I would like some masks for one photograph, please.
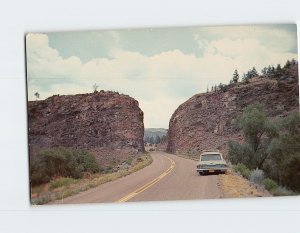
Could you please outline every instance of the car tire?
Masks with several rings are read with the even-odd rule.
[[[203,174],[203,173],[199,171],[199,175],[202,176]]]

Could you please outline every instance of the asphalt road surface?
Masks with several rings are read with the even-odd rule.
[[[111,182],[106,183],[97,187],[56,202],[56,204],[61,203],[67,204],[86,203],[120,202],[143,201],[154,201],[177,200],[207,199],[220,198],[220,194],[217,183],[218,183],[218,176],[216,175],[199,176],[195,169],[196,167],[196,161],[187,159],[174,155],[156,151],[151,153],[153,160],[152,164],[134,173]]]

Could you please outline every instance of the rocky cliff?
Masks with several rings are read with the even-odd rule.
[[[169,137],[167,151],[174,153],[181,153],[195,155],[205,149],[220,149],[226,155],[226,145],[228,140],[232,140],[243,141],[242,134],[234,123],[236,118],[242,113],[244,107],[256,103],[262,103],[268,117],[283,117],[293,111],[299,111],[298,65],[294,65],[283,73],[284,75],[273,77],[257,77],[250,79],[250,83],[238,83],[227,86],[227,90],[197,94],[178,107],[172,116],[169,123]]]
[[[116,92],[107,92],[102,91],[89,94],[65,95],[61,96],[53,96],[45,100],[35,101],[29,101],[28,106],[28,115],[29,137],[30,155],[34,154],[37,149],[62,146],[67,147],[88,149],[95,152],[101,158],[101,151],[106,156],[110,153],[119,152],[123,150],[129,153],[136,153],[144,151],[144,147],[143,138],[144,134],[143,113],[139,107],[138,101],[126,95],[123,95]]]

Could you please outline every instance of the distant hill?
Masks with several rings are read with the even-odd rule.
[[[146,142],[153,143],[158,143],[158,138],[159,136],[159,140],[166,137],[168,130],[163,128],[145,128],[144,133],[144,139]]]

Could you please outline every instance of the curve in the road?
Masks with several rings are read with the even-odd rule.
[[[218,187],[218,175],[203,176],[199,176],[195,170],[196,166],[196,161],[183,158],[173,154],[163,153],[165,152],[156,151],[151,153],[153,161],[150,165],[136,172],[118,179],[101,185],[91,189],[66,198],[63,200],[58,200],[50,204],[58,204],[62,203],[66,204],[118,202],[156,201],[179,200],[213,199],[221,197],[221,193]]]
[[[169,168],[160,175],[148,183],[144,185],[136,190],[132,192],[118,200],[115,202],[125,202],[131,199],[137,195],[143,192],[149,188],[157,183],[165,177],[170,173],[172,172],[172,171],[175,167],[175,161],[172,159],[166,156],[163,157],[166,157],[171,163],[171,164]]]

